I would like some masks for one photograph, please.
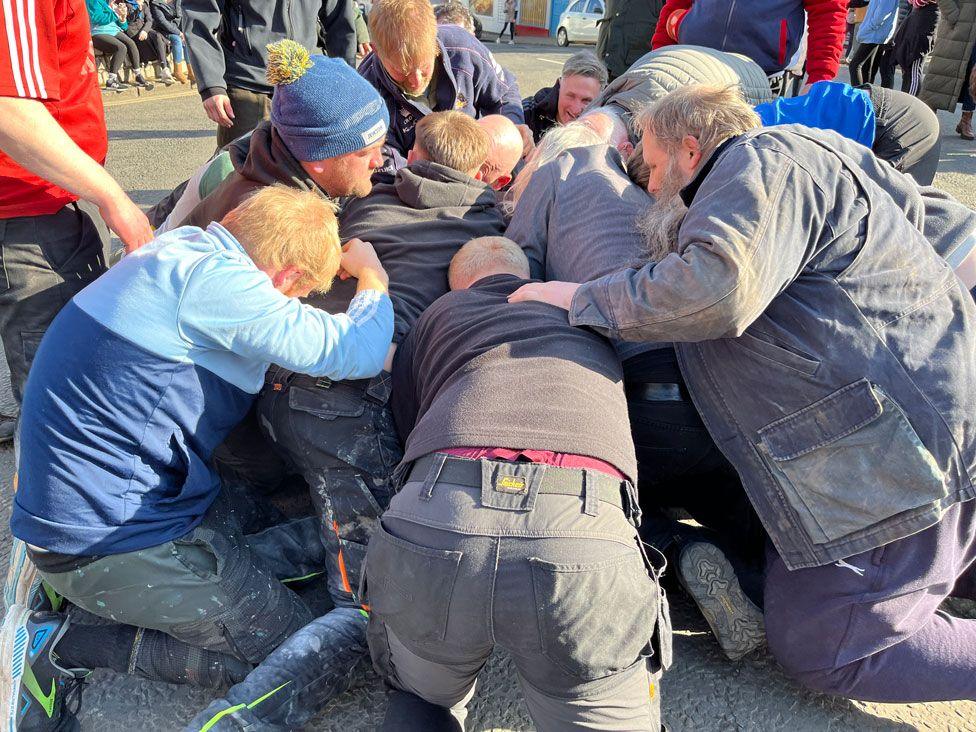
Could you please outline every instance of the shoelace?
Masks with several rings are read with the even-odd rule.
[[[64,710],[73,717],[76,717],[81,708],[83,692],[83,688],[87,685],[90,674],[86,674],[85,676],[66,680],[64,694]],[[71,704],[74,708],[69,708]]]

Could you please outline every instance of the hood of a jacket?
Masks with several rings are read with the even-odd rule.
[[[315,190],[325,193],[311,178],[298,161],[288,150],[270,122],[263,122],[253,131],[245,148],[243,139],[231,144],[227,149],[233,166],[236,172],[246,179],[262,185],[272,185],[278,183],[304,190]]]
[[[393,185],[399,199],[405,204],[418,209],[479,206],[488,207],[496,206],[497,201],[494,191],[485,183],[448,167],[429,161],[417,161],[397,172]]]

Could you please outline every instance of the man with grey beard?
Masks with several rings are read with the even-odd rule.
[[[736,469],[769,537],[764,593],[767,640],[772,653],[788,673],[808,688],[857,699],[892,703],[976,699],[976,620],[949,617],[938,607],[976,563],[976,304],[944,258],[976,231],[976,214],[946,196],[937,196],[838,134],[794,125],[761,129],[759,118],[737,93],[727,88],[691,86],[671,93],[640,115],[650,191],[664,200],[677,194],[688,208],[665,257],[642,267],[625,269],[582,285],[564,282],[528,283],[510,296],[510,301],[538,300],[569,309],[569,322],[628,340],[675,340],[682,373],[710,434]]]
[[[760,560],[763,548],[763,536],[734,470],[715,445],[689,397],[671,343],[613,341],[623,369],[631,429],[638,461],[638,489],[643,515],[641,537],[665,554],[677,577],[701,609],[726,656],[736,661],[762,644],[764,636],[758,572],[742,575],[756,580],[752,586],[744,582],[747,591],[754,590],[755,602],[743,591],[733,566],[710,532],[683,526],[665,515],[662,508],[681,508],[724,539],[720,543],[738,558]],[[603,143],[569,149],[535,171],[522,194],[506,234],[526,251],[533,279],[587,281],[601,277],[645,258],[643,228],[673,208],[659,205],[627,177],[619,150]],[[599,216],[579,217],[582,210],[598,211]],[[649,231],[656,234],[658,225],[651,223]],[[741,574],[745,562],[736,562]]]

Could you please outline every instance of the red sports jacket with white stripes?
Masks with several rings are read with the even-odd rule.
[[[66,132],[87,154],[100,163],[104,163],[107,150],[107,138],[102,101],[97,79],[87,11],[83,0],[0,0],[0,96],[35,99],[43,103]],[[52,214],[78,197],[28,172],[0,150],[0,219]]]

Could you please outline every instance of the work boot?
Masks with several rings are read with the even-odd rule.
[[[3,729],[13,732],[67,732],[80,728],[75,716],[80,705],[80,686],[89,671],[84,669],[66,669],[60,666],[54,648],[68,628],[68,617],[62,614],[47,612],[34,612],[20,605],[15,605],[8,610],[0,632],[0,687]],[[72,711],[67,708],[68,697],[76,697],[77,705]]]
[[[12,441],[16,432],[17,420],[18,419],[16,415],[12,416],[0,412],[0,444],[4,444]]]
[[[956,131],[963,139],[971,141],[975,139],[972,123],[973,117],[973,111],[963,111],[960,121],[956,127]]]
[[[188,84],[187,66],[186,62],[179,62],[174,64],[174,70],[172,75],[175,80],[181,84]]]
[[[726,656],[731,660],[738,660],[765,643],[765,630],[763,613],[743,592],[732,565],[719,547],[712,543],[699,541],[687,544],[681,549],[678,561],[677,574],[680,582],[698,606]]]
[[[185,732],[237,732],[241,730],[300,729],[329,702],[364,677],[369,661],[366,643],[367,616],[364,611],[354,608],[337,608],[297,631],[255,668],[244,681],[233,686],[224,698],[214,701],[185,728]]]

